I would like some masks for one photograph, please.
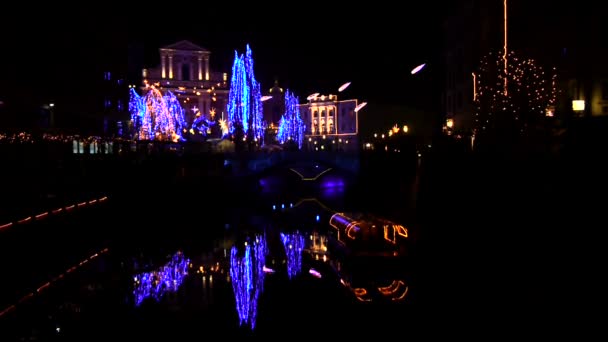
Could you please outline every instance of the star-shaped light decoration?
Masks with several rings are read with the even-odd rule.
[[[216,114],[216,110],[215,108],[211,108],[210,112],[210,116],[212,120],[213,120]]]

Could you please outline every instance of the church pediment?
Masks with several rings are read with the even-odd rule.
[[[196,51],[206,52],[210,51],[206,49],[191,42],[186,40],[183,40],[176,43],[163,47],[162,49],[166,49],[182,51]]]

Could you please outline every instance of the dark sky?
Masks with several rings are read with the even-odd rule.
[[[104,68],[127,66],[129,43],[145,50],[145,64],[152,66],[158,64],[158,47],[184,39],[188,39],[212,51],[211,66],[217,70],[230,71],[234,50],[244,51],[246,42],[251,45],[254,55],[256,76],[265,88],[270,88],[276,76],[283,87],[292,89],[303,98],[312,92],[335,93],[342,83],[352,81],[348,96],[355,96],[363,100],[395,103],[418,98],[412,91],[419,87],[424,76],[413,79],[408,73],[415,65],[435,59],[440,47],[440,23],[443,15],[425,2],[418,4],[393,4],[354,6],[338,10],[330,3],[290,3],[244,8],[234,2],[224,6],[199,4],[167,11],[154,11],[151,6],[142,6],[137,10],[87,7],[72,9],[70,14],[57,7],[13,14],[4,11],[1,18],[7,46],[0,57],[0,95],[9,99],[17,95],[30,101],[48,101],[73,95],[82,96],[94,89],[94,77],[100,78]],[[11,25],[6,20],[17,17],[22,19]]]
[[[258,24],[246,25],[242,19],[239,25],[232,26],[228,21],[202,29],[196,29],[201,26],[197,22],[186,23],[166,29],[159,35],[135,35],[132,40],[142,42],[147,50],[148,61],[152,66],[158,63],[158,47],[181,39],[188,39],[212,51],[212,66],[223,71],[230,71],[235,49],[242,53],[247,43],[252,47],[254,57],[256,77],[261,81],[263,88],[270,88],[276,76],[282,86],[294,90],[302,97],[314,92],[336,93],[339,86],[346,82],[352,82],[349,95],[364,99],[393,102],[400,101],[415,83],[408,73],[413,67],[435,57],[440,46],[439,15],[435,19],[426,5],[415,9],[416,15],[403,13],[400,9],[386,7],[375,9],[377,16],[367,10],[354,10],[335,16],[335,12],[317,7],[310,10],[311,17],[304,11],[289,18],[264,17]],[[370,24],[369,18],[384,19]]]
[[[256,76],[261,82],[264,89],[270,88],[276,76],[283,87],[293,89],[302,99],[312,92],[335,93],[342,83],[350,81],[352,85],[343,96],[355,97],[363,101],[436,108],[440,102],[441,88],[444,78],[441,68],[441,49],[443,45],[442,22],[450,6],[435,1],[399,2],[385,2],[373,1],[341,8],[330,2],[302,2],[266,3],[244,6],[237,2],[225,2],[221,5],[198,2],[181,7],[140,5],[136,8],[113,7],[107,3],[82,7],[42,7],[5,10],[0,14],[0,28],[3,39],[3,50],[0,54],[0,100],[7,102],[20,100],[32,104],[54,101],[81,102],[84,108],[105,69],[127,69],[129,45],[142,47],[145,66],[155,66],[158,62],[158,48],[185,38],[212,51],[211,67],[220,71],[230,71],[234,50],[244,51],[246,42],[251,45],[254,55]],[[543,27],[562,26],[570,23],[546,9],[549,0],[511,0],[514,10],[520,12],[519,17],[515,14],[510,29],[524,37],[537,24]],[[415,76],[410,76],[410,70],[420,63],[428,63],[427,69]],[[591,13],[578,7],[576,11]]]

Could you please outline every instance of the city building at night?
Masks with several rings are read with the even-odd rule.
[[[185,111],[186,122],[190,124],[194,121],[196,114],[200,112],[207,120],[215,120],[226,116],[226,108],[229,91],[229,76],[227,72],[219,72],[210,70],[210,51],[189,41],[183,40],[159,49],[161,65],[153,68],[142,69],[143,87],[144,92],[147,87],[154,86],[163,92],[167,90],[176,95]]]
[[[269,91],[263,95],[271,98],[263,102],[264,121],[266,125],[264,141],[268,144],[277,143],[277,136],[281,118],[285,112],[285,90],[279,86],[278,80],[275,80],[273,87],[268,90]]]
[[[457,132],[468,134],[474,129],[476,108],[474,100],[475,82],[473,74],[477,69],[481,57],[491,51],[500,49],[502,45],[502,27],[500,18],[502,2],[479,1],[473,0],[466,0],[461,2],[454,14],[448,17],[444,23],[445,41],[444,57],[445,61],[445,85],[443,97],[444,110],[446,118],[446,127]]]
[[[359,122],[356,110],[358,103],[357,99],[342,100],[338,100],[338,95],[329,95],[309,96],[308,103],[298,105],[300,114],[305,125],[305,130],[304,145],[308,150],[317,151],[353,151],[358,149]]]
[[[101,87],[103,99],[96,99],[103,104],[102,109],[103,117],[103,134],[107,136],[115,135],[120,136],[124,136],[127,132],[129,116],[128,115],[128,87],[123,74],[117,71],[112,71],[108,70],[103,72]]]
[[[608,71],[604,62],[608,52],[599,43],[603,39],[599,16],[589,16],[584,20],[577,19],[577,10],[567,6],[532,6],[510,1],[461,0],[456,7],[456,11],[444,22],[445,40],[444,58],[445,64],[445,83],[443,98],[445,120],[444,129],[450,132],[467,135],[496,127],[498,119],[501,115],[513,118],[525,127],[537,126],[543,117],[591,117],[608,115]],[[576,22],[576,25],[556,25],[555,22]],[[487,99],[498,93],[497,102]]]
[[[280,120],[282,116],[285,111],[285,94],[284,89],[279,86],[278,80],[275,80],[274,86],[269,89],[268,93],[263,95],[272,97],[264,102],[264,120],[268,126],[278,126]]]

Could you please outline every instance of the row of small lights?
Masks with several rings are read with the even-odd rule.
[[[49,212],[44,212],[37,215],[30,216],[14,222],[10,222],[2,225],[0,225],[0,231],[7,229],[15,225],[20,224],[24,224],[32,222],[34,220],[41,220],[48,217],[50,215],[56,215],[64,212],[70,211],[76,208],[80,208],[88,205],[92,205],[104,202],[109,198],[105,196],[98,199],[95,199],[78,203],[48,211]]]
[[[60,280],[65,278],[68,274],[73,272],[82,267],[87,263],[92,261],[101,255],[107,253],[109,249],[105,248],[83,260],[77,264],[69,268],[64,272],[39,287],[34,291],[29,293],[21,298],[17,303],[10,306],[0,311],[0,318],[5,315],[15,310],[19,304],[23,304],[35,297],[38,293],[39,294],[47,289],[52,285]],[[60,328],[56,327],[57,332],[60,332]]]

